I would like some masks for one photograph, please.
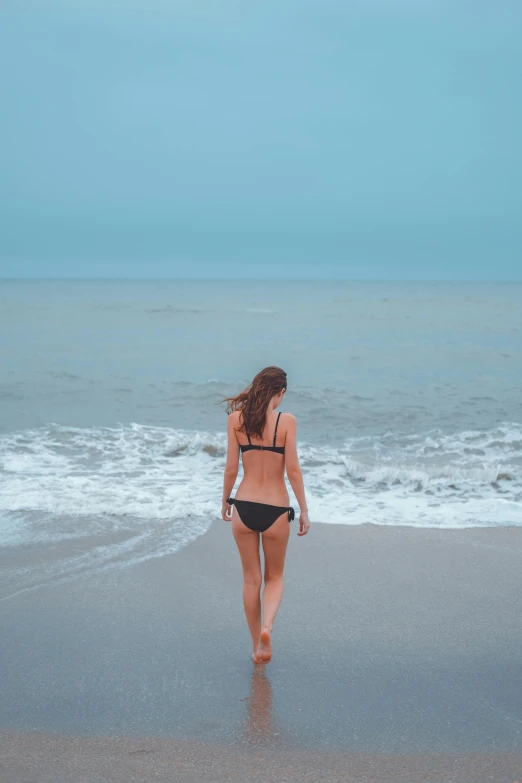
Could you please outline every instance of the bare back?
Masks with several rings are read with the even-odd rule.
[[[284,478],[285,474],[285,446],[289,414],[283,413],[279,414],[271,409],[268,410],[262,439],[248,437],[245,433],[237,431],[241,424],[240,412],[232,413],[237,442],[242,453],[244,475],[236,494],[237,499],[246,498],[252,501],[271,503],[278,505],[288,505],[289,497]],[[274,447],[279,450],[274,452]]]

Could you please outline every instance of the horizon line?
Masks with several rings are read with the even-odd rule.
[[[0,282],[122,282],[126,281],[133,282],[175,281],[182,282],[293,282],[297,283],[306,282],[342,282],[365,283],[481,283],[485,284],[496,283],[522,283],[522,278],[487,279],[483,278],[387,278],[313,277],[183,277],[176,276],[132,277],[99,277],[27,276],[23,277],[13,276],[0,276]]]

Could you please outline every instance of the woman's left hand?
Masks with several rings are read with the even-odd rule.
[[[222,519],[227,522],[231,522],[231,515],[232,511],[231,508],[231,504],[224,500],[223,502],[222,500]]]
[[[297,535],[300,536],[306,535],[308,532],[310,527],[310,523],[308,515],[308,512],[301,511],[299,519],[299,530],[297,531]]]

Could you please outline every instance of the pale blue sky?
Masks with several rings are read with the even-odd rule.
[[[128,1],[102,0],[3,0],[0,16],[0,276],[333,277],[403,279],[522,279],[522,2],[506,0],[266,0],[260,4],[241,0]]]

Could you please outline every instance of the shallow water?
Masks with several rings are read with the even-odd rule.
[[[520,402],[522,375],[522,284],[197,281],[3,281],[0,287],[0,340],[3,360],[0,375],[0,539],[5,546],[53,546],[67,539],[85,540],[74,567],[98,567],[172,552],[206,530],[219,511],[224,460],[226,416],[221,398],[242,388],[259,368],[273,363],[287,370],[289,389],[282,408],[297,414],[299,445],[312,521],[450,527],[522,524],[522,420]],[[59,559],[64,574],[74,566]]]

